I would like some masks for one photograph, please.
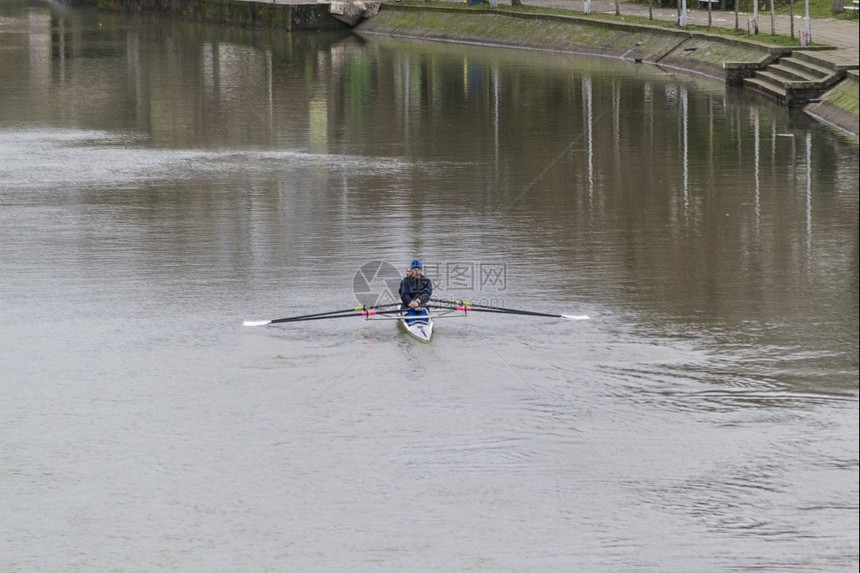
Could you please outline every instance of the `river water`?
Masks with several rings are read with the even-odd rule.
[[[0,571],[143,571],[832,572],[858,569],[858,143],[838,131],[705,78],[610,60],[345,35],[269,34],[145,18],[132,19],[38,2],[0,3]],[[243,321],[347,308],[391,294],[384,270],[401,270],[419,256],[441,296],[544,312],[590,316],[577,321],[480,313],[437,321],[433,343],[412,341],[390,321],[353,318],[245,328]]]

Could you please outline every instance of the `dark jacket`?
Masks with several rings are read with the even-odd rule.
[[[422,275],[419,279],[415,279],[409,276],[405,277],[400,284],[399,291],[403,305],[408,306],[414,299],[419,298],[423,306],[427,304],[432,294],[433,288],[430,279]]]

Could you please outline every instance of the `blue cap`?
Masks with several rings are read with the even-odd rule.
[[[414,259],[411,264],[411,268],[424,269],[420,260]]]

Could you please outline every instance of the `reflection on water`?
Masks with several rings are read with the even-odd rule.
[[[212,547],[227,547],[240,570],[340,570],[359,562],[365,570],[626,571],[834,570],[856,566],[858,325],[858,143],[799,115],[729,90],[719,82],[616,61],[339,34],[273,34],[22,2],[0,3],[0,316],[0,364],[11,380],[0,382],[0,460],[14,507],[0,513],[0,530],[10,533],[11,569],[88,568],[83,545],[101,566],[114,549],[97,541],[115,532],[132,540],[127,555],[182,554],[188,542],[205,556],[156,558],[157,569],[212,570],[224,562]],[[355,270],[367,261],[389,261],[397,267],[419,255],[442,296],[499,301],[516,308],[591,315],[574,326],[499,315],[440,323],[433,345],[417,347],[384,326],[335,321],[245,332],[241,321],[352,306]],[[39,500],[49,490],[59,516]],[[93,500],[94,514],[73,500]]]

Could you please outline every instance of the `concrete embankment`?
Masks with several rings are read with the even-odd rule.
[[[858,109],[858,93],[860,93],[860,82],[857,71],[849,71],[842,81],[822,96],[820,102],[810,103],[806,108],[807,113],[821,120],[831,124],[857,137],[860,132],[860,109]]]
[[[330,11],[331,3],[291,2],[256,2],[237,0],[187,0],[166,2],[162,0],[97,0],[100,9],[129,13],[153,12],[192,20],[261,29],[294,31],[304,30],[319,31],[346,30],[349,26],[331,15]]]
[[[363,34],[382,34],[394,36],[544,50],[567,53],[605,56],[649,63],[695,72],[720,79],[726,79],[725,61],[734,61],[757,63],[765,62],[784,50],[753,42],[740,41],[730,38],[653,26],[629,24],[578,18],[574,16],[540,15],[490,11],[470,11],[442,6],[424,7],[385,4],[376,16],[361,23],[356,30]]]

